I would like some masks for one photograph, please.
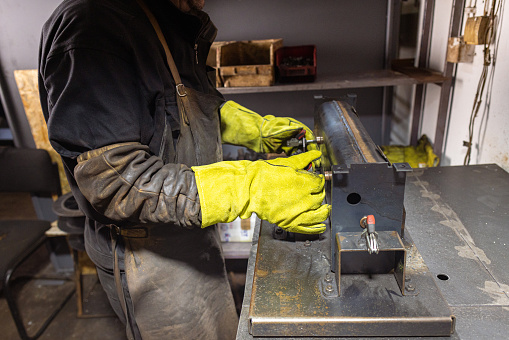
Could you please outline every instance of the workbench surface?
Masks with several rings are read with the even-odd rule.
[[[405,193],[406,227],[414,242],[456,318],[456,331],[452,336],[438,339],[508,339],[509,333],[509,174],[495,164],[484,165],[443,167],[424,169],[417,169],[407,177]],[[248,333],[248,316],[260,221],[258,221],[249,260],[246,281],[246,286],[238,330],[237,339],[255,339]],[[264,337],[264,340],[277,339]],[[292,339],[287,337],[280,339]]]

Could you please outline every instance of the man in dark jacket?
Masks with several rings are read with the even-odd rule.
[[[208,79],[205,62],[217,29],[202,10],[204,0],[65,0],[55,11],[43,27],[39,59],[39,84],[41,103],[47,122],[51,144],[62,157],[73,194],[87,217],[84,233],[87,253],[97,266],[99,278],[116,313],[125,324],[128,337],[138,339],[230,339],[235,337],[237,320],[217,233],[211,225],[240,217],[247,218],[253,213],[290,231],[308,233],[322,233],[331,207],[322,204],[324,196],[324,178],[301,169],[320,158],[320,153],[315,150],[284,159],[252,162],[221,162],[221,142],[246,146],[258,152],[285,152],[290,155],[295,150],[283,146],[283,142],[304,130],[307,138],[313,138],[312,133],[302,124],[290,118],[263,117],[231,101],[226,102]]]

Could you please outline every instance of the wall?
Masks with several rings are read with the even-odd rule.
[[[507,111],[509,107],[509,84],[506,79],[506,75],[509,74],[509,60],[505,59],[509,54],[509,48],[507,40],[509,36],[509,24],[503,20],[508,17],[509,6],[503,6],[499,24],[499,45],[497,57],[490,82],[486,84],[485,93],[491,93],[489,99],[485,96],[475,125],[472,155],[470,164],[495,163],[509,171],[509,121]],[[479,78],[481,74],[483,62],[482,46],[476,46],[476,55],[473,63],[461,63],[457,65],[455,83],[453,91],[445,144],[441,165],[462,165],[467,149],[463,145],[463,141],[468,141],[468,126]],[[428,86],[426,97],[424,117],[422,125],[422,132],[434,137],[434,125],[436,121],[436,107],[438,100],[438,90],[431,85]],[[434,30],[448,30],[449,16],[450,0],[437,1],[434,22]],[[431,59],[432,65],[442,69],[445,56],[446,41],[435,39],[439,34],[435,34],[432,42]],[[483,7],[485,1],[479,1],[478,6]],[[477,15],[481,15],[480,8]]]
[[[385,51],[385,43],[386,1],[374,0],[355,1],[343,0],[322,0],[318,1],[298,0],[261,0],[257,1],[235,0],[207,0],[205,8],[219,28],[218,40],[234,40],[283,38],[286,45],[316,44],[318,52],[318,75],[357,71],[371,69],[379,69],[383,67]],[[13,76],[13,70],[36,68],[39,39],[42,25],[61,0],[1,0],[0,5],[0,70],[4,79],[2,101],[7,113],[9,125],[13,131],[15,141],[18,146],[34,146],[30,131]],[[313,95],[320,94],[335,97],[348,93],[358,93],[358,109],[361,119],[376,142],[381,143],[381,134],[382,88],[372,89],[353,89],[341,91],[310,91],[291,93],[256,94],[227,96],[261,113],[296,117],[312,127]]]

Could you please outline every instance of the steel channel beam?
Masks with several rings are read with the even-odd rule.
[[[433,19],[435,0],[425,0],[424,6],[423,23],[421,33],[421,38],[419,51],[418,68],[425,68],[428,66],[431,35],[431,28]],[[425,83],[416,85],[412,119],[410,145],[416,145],[419,138],[418,136],[423,108],[425,92]]]
[[[448,115],[450,106],[451,88],[452,90],[454,79],[452,78],[456,65],[445,60],[444,75],[446,79],[442,84],[440,95],[437,121],[436,125],[434,143],[434,152],[440,159],[442,156],[444,145],[445,131],[448,119]],[[449,37],[459,36],[461,30],[465,0],[453,0],[450,25],[449,30]]]

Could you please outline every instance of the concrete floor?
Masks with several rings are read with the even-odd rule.
[[[39,339],[83,339],[122,340],[126,339],[124,326],[113,313],[106,296],[95,274],[83,275],[83,314],[88,317],[78,317],[78,311],[76,293],[72,293],[75,289],[74,275],[73,271],[62,274],[54,268],[61,269],[49,257],[50,250],[46,247],[42,247],[18,270],[17,275],[30,274],[36,273],[41,276],[52,277],[52,279],[40,279],[29,281],[16,281],[15,290],[24,323],[30,337],[34,333],[61,301],[71,293],[72,295],[65,305]],[[35,213],[31,208],[30,197],[21,197],[7,196],[0,194],[0,219],[36,218]],[[240,312],[244,289],[247,260],[227,260],[227,269],[238,311]],[[0,339],[14,340],[20,339],[2,290],[0,296]],[[89,317],[97,314],[101,317]]]
[[[43,248],[19,270],[20,275],[31,272],[36,272],[41,276],[51,277],[52,279],[39,279],[28,281],[18,281],[15,286],[15,293],[17,297],[23,319],[29,335],[33,335],[40,326],[61,301],[71,293],[72,295],[63,308],[39,339],[61,340],[66,339],[81,339],[122,340],[126,339],[124,326],[113,313],[106,296],[95,275],[83,275],[83,311],[84,317],[78,317],[77,299],[75,291],[74,273],[66,274],[57,273],[49,260],[47,250]],[[238,311],[240,312],[245,280],[245,275],[242,271],[245,265],[244,261],[231,262],[227,261],[227,266],[231,285]],[[20,339],[3,293],[0,292],[0,339],[16,340]],[[99,317],[90,317],[95,315]]]

